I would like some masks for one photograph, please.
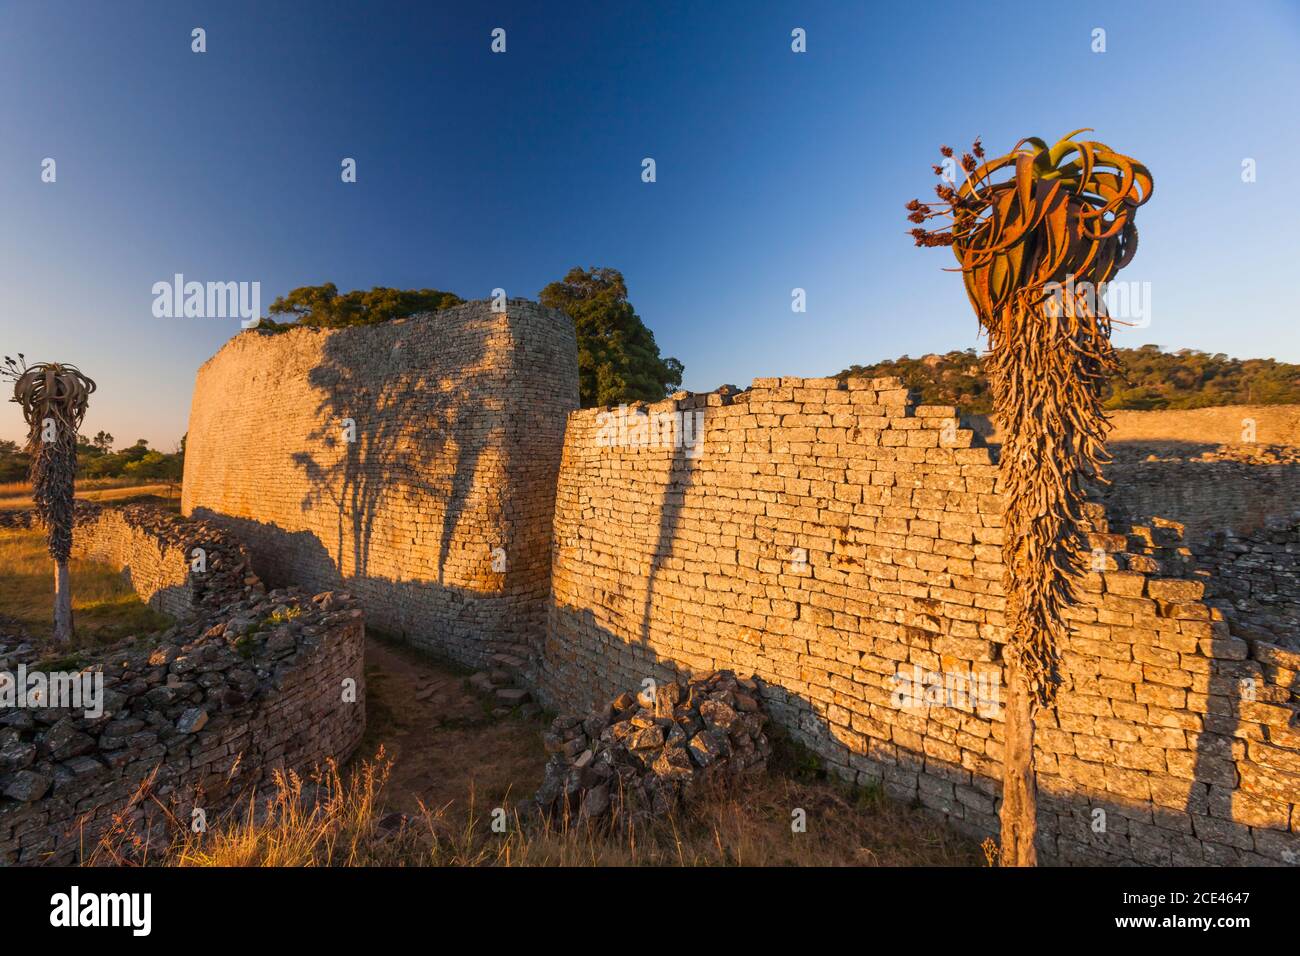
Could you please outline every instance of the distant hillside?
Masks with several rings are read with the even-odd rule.
[[[1210,406],[1300,404],[1300,366],[1267,359],[1238,359],[1186,349],[1171,353],[1163,352],[1155,344],[1133,349],[1117,349],[1123,372],[1111,382],[1106,407],[1113,410],[1190,409]],[[965,413],[986,414],[991,411],[991,399],[980,356],[973,349],[913,359],[907,356],[866,366],[854,365],[840,373],[836,378],[897,376],[909,387],[919,391],[924,403],[959,406]]]

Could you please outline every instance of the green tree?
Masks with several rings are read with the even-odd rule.
[[[0,483],[7,483],[25,481],[30,467],[30,459],[16,442],[8,440],[0,440]]]
[[[655,402],[680,387],[684,366],[676,358],[662,358],[653,333],[643,322],[630,303],[624,278],[619,270],[610,268],[582,269],[575,266],[561,281],[548,284],[539,295],[542,304],[565,312],[573,318],[577,332],[580,402],[583,407],[610,405],[639,400]]]
[[[453,293],[430,289],[410,290],[376,287],[368,291],[354,290],[340,295],[334,283],[296,288],[285,296],[276,298],[268,308],[268,315],[285,316],[302,325],[333,328],[371,324],[447,308],[463,303],[462,299]],[[272,321],[272,328],[280,326]]]
[[[183,464],[179,455],[166,455],[157,451],[149,450],[138,460],[127,463],[123,466],[123,475],[134,478],[173,481],[180,480]]]

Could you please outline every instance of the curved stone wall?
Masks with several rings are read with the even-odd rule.
[[[485,302],[470,303],[427,316],[338,330],[296,328],[276,335],[251,330],[237,336],[199,370],[192,406],[185,464],[183,511],[232,528],[251,550],[257,571],[269,581],[319,588],[345,586],[365,602],[372,625],[469,665],[482,665],[498,652],[517,652],[542,630],[549,584],[551,516],[566,413],[577,406],[576,338],[568,316],[522,300],[510,300],[504,312]]]

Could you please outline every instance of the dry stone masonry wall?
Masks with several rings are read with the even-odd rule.
[[[372,625],[471,666],[483,666],[502,654],[527,662],[535,655],[529,641],[542,632],[549,586],[551,520],[566,412],[578,406],[574,323],[562,313],[521,300],[510,300],[500,312],[487,302],[470,303],[427,316],[338,330],[299,328],[277,334],[249,331],[237,336],[200,369],[190,416],[182,510],[232,528],[251,549],[258,572],[273,583],[299,583],[313,589],[345,586],[364,602]]]
[[[1095,490],[1097,495],[1115,513],[1140,522],[1159,516],[1185,525],[1187,542],[1195,543],[1209,535],[1227,532],[1246,537],[1263,528],[1268,520],[1293,518],[1300,506],[1300,405],[1241,405],[1184,410],[1112,411],[1108,447],[1115,460],[1105,471],[1112,484]],[[986,416],[969,416],[969,425],[995,445],[1001,440],[997,429]]]
[[[1180,450],[1144,444],[1118,447],[1115,462],[1106,469],[1112,484],[1099,495],[1116,514],[1126,514],[1135,520],[1148,520],[1155,515],[1170,518],[1185,525],[1187,542],[1197,544],[1208,536],[1228,533],[1247,538],[1271,522],[1300,515],[1300,446],[1239,443]]]
[[[277,770],[307,771],[329,759],[344,760],[359,742],[365,727],[362,612],[353,598],[343,592],[323,592],[311,598],[296,589],[267,591],[251,569],[245,552],[214,528],[135,506],[122,511],[85,509],[78,519],[78,547],[150,574],[133,573],[132,581],[167,582],[154,596],[169,594],[181,620],[153,641],[131,641],[92,654],[87,661],[50,660],[21,635],[0,633],[0,670],[16,687],[33,688],[26,675],[78,674],[103,680],[96,708],[86,696],[71,706],[0,705],[0,864],[70,863],[91,852],[121,814],[131,833],[161,835],[165,828],[163,805],[185,822],[195,807],[214,815]],[[181,572],[196,542],[207,548],[207,570],[201,574]]]
[[[817,752],[836,773],[930,807],[974,835],[993,835],[1001,769],[1001,512],[993,454],[945,407],[918,406],[896,380],[782,379],[758,379],[748,392],[687,396],[652,405],[629,428],[618,410],[583,410],[569,416],[554,519],[553,597],[542,674],[542,696],[560,710],[578,712],[643,682],[723,669],[756,676],[772,720]],[[1066,683],[1055,711],[1040,715],[1038,742],[1041,853],[1053,862],[1300,863],[1300,738],[1294,689],[1300,664],[1294,647],[1234,637],[1224,609],[1204,603],[1194,557],[1172,526],[1116,526],[1094,505],[1089,545],[1097,569],[1082,577],[1063,656]],[[698,422],[699,445],[672,439],[690,433],[685,422]]]
[[[652,406],[578,411],[574,326],[564,315],[515,299],[503,313],[479,302],[423,317],[361,328],[240,334],[200,370],[191,417],[182,508],[238,533],[267,580],[355,591],[378,627],[477,668],[522,660],[510,670],[558,711],[580,714],[643,686],[728,671],[755,682],[765,713],[842,776],[921,803],[974,835],[994,835],[1001,768],[1002,532],[995,451],[948,407],[919,406],[897,380],[758,379],[750,390],[679,396]],[[1242,409],[1118,415],[1116,486],[1089,514],[1092,570],[1081,577],[1062,656],[1065,685],[1056,708],[1038,721],[1041,855],[1056,862],[1300,863],[1300,731],[1297,727],[1296,546],[1276,525],[1296,496],[1296,424],[1285,409],[1257,410],[1254,435],[1244,435]],[[564,764],[550,781],[572,796],[600,790],[589,769]],[[1187,443],[1187,422],[1170,434],[1170,414],[1184,415],[1205,441]],[[560,743],[576,748],[572,725]]]

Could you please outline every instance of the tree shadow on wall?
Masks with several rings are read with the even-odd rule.
[[[502,401],[492,396],[501,372],[493,369],[495,323],[485,322],[471,334],[456,337],[455,387],[444,371],[417,364],[414,359],[428,355],[428,348],[412,348],[409,342],[437,335],[436,317],[422,317],[364,330],[374,338],[373,349],[358,341],[358,330],[328,338],[323,361],[309,373],[309,383],[324,394],[316,410],[320,424],[307,438],[321,453],[299,452],[291,457],[310,485],[300,504],[303,512],[324,511],[334,525],[331,551],[340,575],[368,577],[377,519],[410,518],[404,525],[384,529],[387,538],[403,552],[402,570],[416,570],[416,576],[445,584],[445,567],[452,540],[470,502],[481,455],[502,427]],[[437,555],[431,563],[418,537],[424,523],[439,522]],[[415,510],[415,501],[441,505],[435,511]],[[483,542],[485,566],[494,542]]]
[[[683,441],[674,443],[659,502],[657,536],[652,552],[640,627],[640,639],[643,646],[649,646],[655,591],[660,574],[667,562],[671,559],[684,508],[686,493],[694,482],[697,457],[704,449],[703,438],[707,409],[695,409],[692,401],[678,403],[677,415],[674,419],[674,428],[683,429],[684,416],[690,416],[690,439],[699,440],[693,448],[684,430],[678,432]]]

